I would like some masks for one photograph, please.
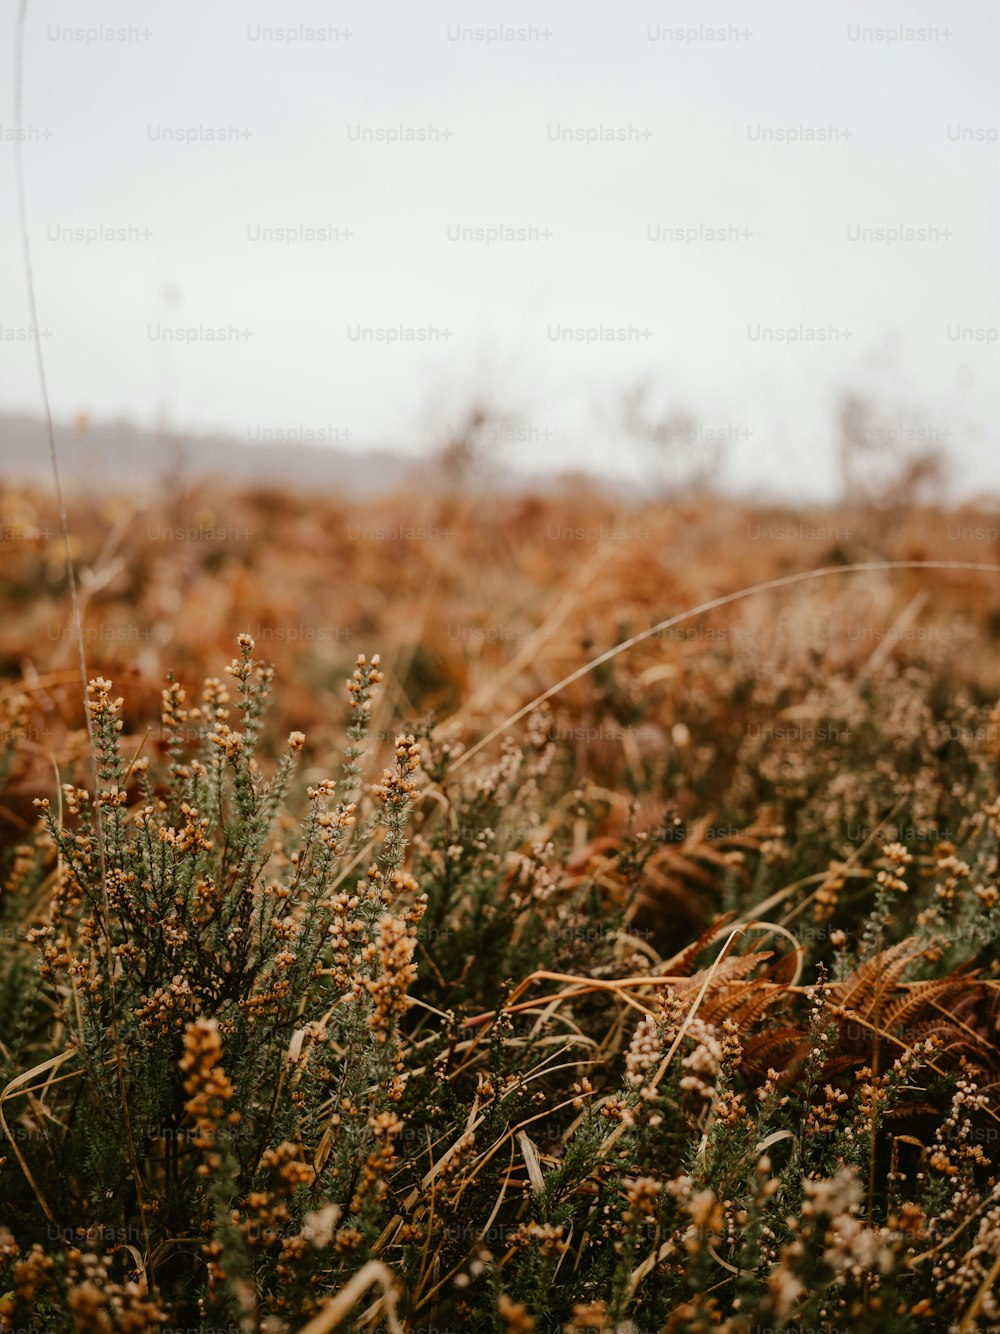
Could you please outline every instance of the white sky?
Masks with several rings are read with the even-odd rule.
[[[40,316],[55,414],[125,415],[147,426],[165,409],[175,426],[255,437],[263,427],[350,431],[350,444],[417,449],[481,393],[528,425],[529,442],[503,446],[503,458],[521,467],[589,466],[641,479],[650,455],[614,429],[617,395],[644,378],[665,410],[686,409],[705,427],[733,433],[732,478],[803,496],[824,490],[834,475],[835,404],[849,387],[874,396],[883,428],[915,427],[948,444],[962,489],[1000,488],[1000,312],[995,241],[1000,233],[1000,9],[990,1],[758,0],[652,4],[540,0],[527,4],[197,0],[31,0],[25,58],[26,177]],[[5,72],[0,117],[0,411],[39,409],[31,346],[14,340],[29,322],[14,209],[11,82]],[[351,340],[358,327],[451,330],[447,341],[392,345]],[[358,143],[360,129],[432,126],[451,135],[432,143]],[[250,239],[258,227],[349,229],[352,238],[273,243]],[[794,346],[758,339],[759,329],[848,330],[851,338]],[[554,328],[635,328],[638,338],[624,343],[554,341]],[[490,244],[449,239],[449,228],[526,227],[531,239]],[[159,328],[236,328],[238,341],[164,344]],[[761,130],[850,130],[839,142],[761,143]],[[556,126],[632,133],[632,142],[552,142]],[[889,243],[850,239],[855,228],[928,228],[923,239]],[[686,243],[648,239],[666,228],[722,228],[730,239]],[[532,40],[454,40],[458,28],[533,28]],[[164,142],[163,127],[197,134],[223,126],[246,138],[190,144]],[[131,228],[126,241],[55,239],[58,228]],[[666,28],[724,29],[728,41],[653,40]],[[14,0],[2,12],[0,69],[13,69]],[[129,40],[71,40],[65,28],[130,27]],[[871,28],[903,28],[918,38],[873,40]],[[267,27],[303,40],[256,40]]]

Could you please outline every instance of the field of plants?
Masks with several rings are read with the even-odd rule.
[[[0,1331],[432,1331],[462,1334],[1000,1330],[1000,1115],[1000,540],[994,511],[873,502],[795,511],[703,495],[631,504],[595,487],[506,495],[445,483],[426,492],[365,500],[189,486],[150,504],[112,493],[68,504],[83,636],[75,628],[58,514],[47,494],[0,486]]]

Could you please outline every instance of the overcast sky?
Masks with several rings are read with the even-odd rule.
[[[702,433],[729,440],[731,476],[806,497],[835,478],[836,403],[850,389],[877,401],[872,431],[941,444],[952,453],[963,489],[1000,488],[1000,317],[996,247],[1000,229],[1000,9],[988,0],[892,3],[785,0],[603,5],[564,0],[501,4],[228,0],[31,0],[25,54],[25,170],[41,329],[55,415],[126,416],[147,427],[164,411],[177,428],[228,431],[253,441],[274,430],[417,451],[479,396],[520,422],[522,439],[501,443],[503,458],[529,468],[581,464],[643,478],[656,448],[616,427],[620,394],[645,379],[656,413],[688,412]],[[37,411],[39,403],[14,207],[13,102],[7,75],[0,148],[0,410]],[[3,6],[2,69],[13,69],[16,5]]]

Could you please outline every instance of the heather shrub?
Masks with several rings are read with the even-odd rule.
[[[37,824],[3,851],[0,909],[0,1329],[97,1331],[157,1328],[625,1331],[1000,1328],[993,1286],[1000,1267],[1000,1193],[995,1182],[994,1045],[1000,801],[984,747],[924,754],[912,801],[953,800],[953,837],[926,846],[905,837],[908,810],[891,808],[900,836],[884,835],[885,802],[870,834],[834,855],[809,832],[819,798],[757,814],[719,836],[673,814],[670,789],[643,799],[591,783],[546,706],[474,763],[465,763],[461,731],[426,720],[398,733],[383,770],[370,723],[381,663],[360,657],[348,685],[347,749],[336,776],[298,779],[309,745],[300,731],[276,748],[265,724],[273,676],[244,634],[226,680],[210,678],[195,696],[174,679],[162,690],[157,753],[148,760],[110,681],[95,677],[87,692],[97,783],[84,762],[38,805]],[[868,749],[906,729],[886,710],[869,715]],[[773,764],[791,760],[797,738],[775,738]],[[804,849],[775,816],[802,821]]]

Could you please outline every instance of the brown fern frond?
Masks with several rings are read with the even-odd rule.
[[[772,951],[760,950],[741,955],[728,955],[720,964],[711,966],[679,981],[674,988],[682,995],[698,990],[708,975],[712,975],[710,987],[700,1007],[700,1012],[704,1018],[709,1018],[709,1008],[712,1002],[711,998],[716,996],[731,984],[742,980],[762,962],[772,957]]]
[[[913,938],[908,938],[861,962],[848,978],[832,987],[830,994],[833,1005],[844,1010],[851,1010],[868,1019],[874,1011],[877,997],[883,1007],[887,997],[895,988],[907,966],[924,953],[923,949],[913,947],[916,943]]]
[[[745,1066],[762,1074],[769,1068],[783,1068],[789,1064],[788,1056],[804,1043],[804,1034],[800,1026],[786,1025],[780,1028],[765,1031],[741,1038],[744,1049],[743,1061]]]
[[[715,920],[712,924],[703,930],[699,936],[682,950],[664,963],[664,971],[674,975],[688,975],[698,957],[718,935],[720,931],[734,919],[735,913],[729,912]]]
[[[787,988],[782,984],[759,979],[731,988],[726,995],[719,998],[716,1011],[719,1022],[729,1017],[739,1024],[742,1033],[748,1033],[761,1017],[787,1000]]]
[[[903,994],[894,996],[891,1001],[883,1000],[882,1026],[889,1032],[902,1028],[911,1027],[932,1000],[946,994],[953,986],[952,978],[938,978],[911,983]]]

